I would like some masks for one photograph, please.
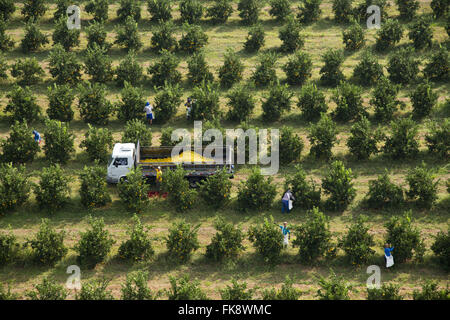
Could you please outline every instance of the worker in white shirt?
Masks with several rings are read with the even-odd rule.
[[[146,118],[149,124],[152,125],[152,121],[154,118],[152,107],[152,105],[148,102],[146,102],[146,104],[144,108],[144,110],[146,113]]]
[[[192,101],[191,97],[188,97],[187,100],[186,104],[185,102],[186,112],[186,116],[188,120],[189,118],[192,107]]]
[[[295,201],[295,197],[293,196],[292,191],[288,189],[284,194],[282,198],[282,212],[283,214],[286,210],[286,213],[289,213],[293,206],[292,202]]]

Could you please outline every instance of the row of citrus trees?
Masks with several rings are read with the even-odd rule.
[[[65,52],[62,47],[56,47],[50,54],[49,66],[56,83],[48,88],[48,117],[62,121],[72,121],[75,96],[77,97],[80,116],[85,122],[95,124],[107,124],[110,117],[116,113],[120,120],[125,121],[142,116],[141,106],[147,101],[144,89],[136,85],[144,76],[142,67],[137,61],[134,53],[129,54],[113,69],[111,59],[98,48],[88,50],[84,67],[77,61],[72,53]],[[405,105],[397,99],[401,85],[417,83],[409,95],[415,120],[429,116],[439,96],[433,91],[429,80],[447,81],[450,74],[449,67],[450,57],[448,51],[442,48],[435,52],[423,71],[425,78],[419,79],[419,59],[414,58],[410,50],[404,48],[395,52],[389,59],[387,67],[390,76],[384,76],[383,67],[372,53],[364,52],[354,70],[353,77],[357,82],[375,87],[371,93],[370,105],[374,110],[374,121],[388,122],[394,119],[394,114]],[[307,83],[312,74],[313,65],[311,55],[299,50],[283,66],[289,84],[303,85],[298,94],[297,104],[305,121],[317,121],[320,115],[329,109],[328,102],[337,104],[332,116],[335,120],[343,123],[369,116],[363,102],[363,87],[345,81],[341,66],[345,58],[341,50],[329,49],[324,55],[325,64],[321,69],[321,83],[335,87],[329,102],[315,83]],[[234,51],[226,51],[223,65],[219,69],[220,85],[233,88],[227,95],[228,119],[234,121],[248,120],[255,110],[256,100],[251,88],[271,85],[262,102],[262,118],[267,124],[276,121],[292,109],[294,93],[288,85],[280,83],[276,74],[277,62],[274,53],[266,53],[261,55],[257,66],[248,82],[241,82],[244,68],[242,63]],[[180,61],[174,54],[164,51],[160,59],[148,68],[151,81],[156,89],[154,105],[158,123],[165,123],[174,117],[182,101],[181,74],[177,68]],[[221,117],[219,88],[206,62],[204,53],[200,52],[189,58],[187,78],[193,86],[192,97],[196,101],[190,116],[190,120],[208,120]],[[41,111],[30,88],[16,85],[7,95],[8,101],[5,110],[12,120],[32,122],[39,119]],[[11,68],[11,73],[21,85],[29,85],[38,82],[45,73],[35,58],[19,59],[10,67],[0,55],[0,77],[7,79],[7,69]],[[118,103],[114,104],[106,98],[107,92],[106,86],[102,83],[113,79],[114,75],[119,86],[123,86]],[[92,82],[79,83],[82,69],[93,76]]]
[[[200,26],[187,23],[183,24],[183,32],[180,42],[175,38],[175,25],[171,22],[163,22],[154,30],[151,40],[151,48],[158,52],[165,50],[192,53],[198,51],[208,43],[208,37]],[[109,49],[115,44],[128,50],[138,51],[142,49],[143,45],[137,24],[132,17],[127,17],[123,23],[116,27],[116,38],[114,43],[106,43],[105,23],[101,22],[92,22],[86,29],[88,41],[87,49],[95,43],[105,49]],[[285,23],[279,32],[279,37],[282,43],[279,51],[289,53],[301,48],[305,41],[305,36],[300,33],[302,29],[301,23],[292,16],[285,18]],[[393,18],[389,19],[384,13],[386,20],[376,35],[375,49],[380,52],[393,48],[403,37],[404,29],[398,20]],[[415,49],[420,50],[432,46],[433,31],[431,27],[432,20],[421,15],[409,24],[409,31],[408,35]],[[67,29],[67,17],[61,17],[55,20],[55,27],[52,37],[54,45],[59,44],[67,51],[80,45],[81,29]],[[49,43],[48,35],[40,31],[36,22],[33,20],[27,23],[24,36],[20,45],[23,52],[27,53],[39,50],[43,46]],[[361,49],[365,44],[365,31],[358,22],[353,21],[352,25],[343,32],[342,37],[346,50],[353,51]],[[250,28],[243,48],[248,52],[257,52],[265,45],[265,31],[260,23]],[[0,36],[2,40],[1,51],[11,50],[15,45],[14,41],[6,33],[7,21],[0,20]]]
[[[143,271],[137,271],[127,275],[125,283],[121,284],[120,295],[121,300],[155,300],[165,296],[170,300],[205,300],[209,299],[207,295],[200,287],[200,281],[190,280],[189,276],[184,276],[180,278],[170,277],[170,288],[156,291],[149,288],[148,283],[148,273]],[[306,293],[294,287],[294,280],[287,276],[280,289],[274,288],[266,288],[262,290],[258,287],[248,288],[246,281],[231,280],[231,284],[219,290],[221,300],[250,300],[254,299],[267,300],[297,300]],[[13,300],[23,298],[34,300],[65,300],[71,292],[50,278],[43,278],[42,282],[35,285],[33,289],[25,292],[23,297],[0,284],[0,300]],[[316,276],[319,288],[316,293],[315,297],[320,300],[349,300],[353,287],[332,271],[328,278],[321,276]],[[79,291],[75,293],[75,300],[114,300],[113,294],[107,287],[110,281],[106,279],[95,279],[84,283]],[[450,289],[439,288],[437,282],[427,280],[422,286],[421,290],[414,290],[411,297],[415,300],[450,300]],[[368,300],[401,300],[406,297],[400,293],[400,286],[392,283],[384,283],[378,288],[366,288]]]
[[[347,259],[354,267],[372,262],[375,251],[371,248],[375,243],[362,215],[348,228],[348,233],[333,244],[328,218],[316,208],[308,213],[307,219],[302,225],[291,227],[295,238],[292,245],[299,247],[298,256],[300,262],[306,264],[317,263],[332,259],[336,256],[338,247],[343,250]],[[0,237],[0,262],[4,264],[13,263],[21,259],[30,259],[37,264],[53,266],[65,256],[69,250],[64,244],[65,231],[56,232],[50,225],[48,220],[44,219],[36,235],[20,246],[13,234],[2,233]],[[425,249],[419,230],[413,226],[410,216],[407,212],[404,216],[394,216],[386,224],[387,234],[385,240],[394,246],[396,263],[403,263],[412,258],[422,262]],[[90,217],[89,221],[90,229],[81,233],[79,241],[73,248],[77,254],[77,263],[84,268],[93,268],[97,264],[105,260],[115,242],[104,224],[103,219]],[[206,257],[215,262],[235,261],[245,249],[242,243],[246,235],[240,227],[220,219],[215,224],[217,232],[206,249]],[[199,227],[182,221],[173,223],[165,240],[169,259],[179,263],[187,263],[199,246],[197,235]],[[247,235],[264,262],[273,265],[280,262],[283,241],[279,226],[265,218],[264,223],[249,228]],[[129,238],[120,244],[117,255],[119,259],[133,262],[148,261],[155,253],[149,231],[135,215],[128,231]],[[147,288],[148,276],[141,272],[129,276],[122,288],[122,299],[156,299],[162,292],[150,294]],[[318,284],[323,288],[317,292],[320,299],[348,299],[349,286],[332,272],[328,280],[321,278]],[[206,295],[200,289],[197,282],[192,283],[185,277],[179,280],[171,278],[172,293],[168,292],[169,299],[205,299]],[[45,278],[42,283],[36,286],[35,291],[27,292],[26,296],[32,299],[65,299],[67,291],[51,280]],[[106,291],[107,281],[96,281],[84,284],[82,290],[76,294],[77,299],[111,299],[112,295]],[[448,271],[450,258],[449,251],[450,232],[442,232],[437,235],[431,248],[445,269]],[[274,289],[266,290],[261,294],[264,299],[297,299],[302,293],[292,287],[293,282],[288,278],[280,291]],[[368,290],[369,298],[378,299],[402,299],[398,292],[399,287],[391,284],[384,284],[382,288]],[[252,298],[255,288],[245,294],[246,284],[233,281],[233,286],[221,291],[222,297],[226,299]],[[449,290],[438,291],[435,284],[427,283],[422,291],[440,299],[448,299]],[[6,298],[18,297],[1,287],[0,297]],[[138,294],[144,292],[149,294],[144,296]]]
[[[299,263],[308,264],[322,263],[335,259],[339,250],[343,250],[349,264],[356,267],[375,261],[374,239],[366,222],[366,217],[360,216],[349,226],[346,234],[338,238],[330,232],[329,218],[316,207],[307,213],[305,222],[300,225],[290,226],[294,238],[292,245],[298,248]],[[235,260],[246,249],[242,242],[247,238],[252,244],[264,263],[274,265],[281,262],[281,255],[283,247],[283,236],[278,225],[273,222],[273,218],[265,218],[263,224],[251,226],[245,233],[241,227],[218,219],[214,225],[217,231],[206,248],[206,257],[212,261],[220,262]],[[166,243],[168,257],[178,263],[186,263],[200,247],[198,236],[199,225],[192,225],[184,221],[174,222],[168,231],[168,237],[156,238],[150,237],[149,231],[135,214],[127,233],[129,238],[120,244],[117,255],[118,259],[132,262],[146,261],[156,255],[151,242],[161,240]],[[68,249],[64,243],[65,231],[57,232],[51,226],[48,219],[44,219],[38,231],[33,238],[28,239],[21,245],[13,233],[2,232],[0,239],[0,263],[5,264],[30,260],[38,264],[53,266],[67,255]],[[403,215],[392,216],[385,224],[386,232],[385,242],[395,246],[395,259],[397,265],[413,259],[418,262],[422,262],[426,248],[419,229],[413,226],[410,210]],[[92,268],[106,259],[115,243],[110,233],[105,227],[103,219],[90,217],[88,223],[90,227],[87,231],[81,232],[78,242],[73,248],[77,255],[77,263],[86,268]],[[450,253],[448,248],[450,232],[439,232],[431,248],[446,271],[450,266]]]
[[[224,24],[234,11],[231,0],[215,0],[208,8],[198,0],[181,0],[179,3],[180,21],[184,23],[197,24],[201,22],[202,17],[210,18],[211,22],[215,24]],[[277,21],[281,22],[295,15],[299,23],[307,24],[316,21],[320,18],[322,11],[320,7],[322,0],[302,1],[295,11],[290,0],[270,0],[269,14]],[[370,15],[366,11],[369,6],[374,4],[370,1],[365,1],[354,8],[352,0],[332,0],[332,10],[334,14],[334,20],[339,23],[347,23],[353,20],[365,22]],[[173,17],[175,0],[147,0],[147,9],[151,17],[151,21],[160,23],[171,21]],[[259,17],[265,2],[256,0],[239,0],[237,7],[242,23],[246,25],[251,25],[259,22]],[[141,18],[141,4],[139,0],[120,0],[119,7],[116,12],[118,23],[124,23],[130,17],[137,23]],[[46,14],[48,7],[43,0],[25,0],[21,11],[26,21],[37,20]],[[93,16],[93,21],[106,22],[109,17],[109,0],[91,0],[85,5],[84,9]],[[420,5],[418,0],[397,0],[396,3],[400,20],[407,22],[417,17]],[[435,18],[448,17],[448,2],[444,0],[432,0],[430,5]],[[0,20],[8,20],[16,10],[15,0],[3,0],[0,5],[2,12]],[[78,1],[57,0],[54,15],[54,21],[66,15],[67,8],[72,4],[79,4]],[[386,9],[391,5],[385,0],[380,0],[375,3],[380,8],[383,18],[387,17]]]
[[[85,67],[92,66],[91,74],[99,78],[79,85],[76,91],[70,86],[79,81],[81,67],[72,54],[65,52],[63,48],[58,47],[51,53],[50,70],[58,83],[48,88],[48,103],[47,114],[49,118],[65,122],[71,121],[74,116],[73,106],[76,95],[81,119],[89,124],[106,125],[115,112],[120,121],[126,121],[142,117],[142,107],[147,99],[144,90],[131,84],[142,77],[142,67],[137,63],[133,54],[127,56],[115,71],[118,81],[124,86],[118,102],[114,104],[106,98],[106,87],[100,83],[111,77],[113,73],[110,61],[100,52],[89,51]],[[222,82],[236,84],[227,96],[228,100],[226,118],[233,121],[247,121],[256,108],[256,100],[251,88],[254,84],[265,86],[272,84],[262,102],[262,119],[266,124],[278,120],[292,108],[294,94],[287,85],[280,84],[276,76],[276,59],[271,53],[263,55],[249,83],[239,83],[242,78],[243,66],[234,52],[227,52],[224,64],[218,72]],[[393,54],[388,64],[389,78],[384,76],[382,67],[371,53],[366,53],[355,68],[354,77],[365,83],[377,84],[371,94],[370,104],[374,110],[373,121],[387,123],[394,119],[397,111],[406,105],[397,98],[401,84],[416,82],[419,71],[419,60],[414,58],[407,49],[403,49]],[[336,87],[329,102],[335,103],[337,108],[330,114],[337,122],[361,121],[356,131],[366,127],[364,117],[372,118],[363,103],[363,88],[344,81],[341,65],[343,61],[342,51],[330,49],[324,56],[325,64],[321,70],[321,81],[329,81]],[[179,62],[173,54],[166,51],[160,60],[150,67],[153,81],[158,88],[154,101],[154,106],[158,123],[164,123],[174,117],[181,102],[182,91],[179,85],[181,75],[177,68]],[[190,114],[190,120],[206,120],[219,119],[223,116],[220,104],[220,93],[206,64],[204,54],[199,52],[190,59],[188,77],[196,84],[191,95],[195,101]],[[308,54],[298,51],[283,68],[292,82],[303,85],[298,96],[297,106],[302,112],[303,120],[317,122],[329,109],[324,93],[313,83],[305,83],[312,71],[312,60]],[[8,102],[5,109],[12,121],[31,122],[40,118],[41,110],[30,88],[16,86],[7,94]],[[439,96],[433,91],[430,82],[425,79],[410,94],[413,117],[417,120],[430,116]],[[438,80],[449,79],[449,52],[441,47],[423,71],[427,78]],[[35,59],[18,60],[12,67],[12,74],[28,82],[38,78],[44,72]],[[413,122],[407,120],[399,121],[396,126],[402,126],[407,136],[414,135],[416,129]],[[324,119],[322,126],[328,127],[327,138],[333,131],[333,124]],[[449,99],[442,108],[448,108]],[[448,147],[442,151],[448,154]],[[445,121],[443,127],[449,126]]]
[[[234,11],[231,0],[215,0],[207,7],[198,0],[146,0],[148,11],[151,17],[151,21],[159,22],[172,20],[174,11],[175,3],[179,3],[180,18],[181,22],[199,23],[202,17],[210,18],[214,23],[225,23]],[[365,21],[369,15],[366,11],[372,2],[366,1],[353,8],[353,0],[332,0],[332,8],[336,22],[347,23],[353,19]],[[266,2],[254,0],[239,0],[237,8],[241,19],[244,24],[253,24],[258,22],[259,15]],[[303,24],[318,20],[322,12],[320,8],[322,0],[302,1],[298,7],[297,17]],[[137,0],[119,0],[119,7],[116,12],[118,21],[123,23],[130,15],[137,23],[141,18],[141,2]],[[44,0],[25,0],[21,12],[26,21],[38,19],[45,15],[48,8]],[[291,0],[271,0],[267,2],[270,6],[269,15],[281,22],[293,13]],[[108,11],[110,0],[90,0],[85,6],[85,10],[92,15],[95,21],[107,21],[109,15]],[[420,5],[418,0],[396,0],[396,4],[400,14],[399,18],[405,21],[409,21],[416,17]],[[447,15],[448,3],[443,0],[432,0],[430,6],[436,19]],[[16,11],[15,0],[3,0],[0,7],[3,11],[0,17],[6,21]],[[66,0],[57,0],[53,18],[57,19],[66,14],[67,7],[73,2]],[[375,2],[385,16],[385,10],[390,4],[385,0]],[[79,0],[73,3],[78,4]]]
[[[181,74],[176,70],[181,59],[172,52],[178,47],[183,51],[195,53],[189,60],[189,80],[194,83],[212,80],[212,75],[204,59],[204,54],[201,49],[207,44],[208,37],[199,26],[188,26],[179,43],[174,36],[171,27],[165,27],[153,34],[152,43],[161,55],[161,59],[147,69],[155,86],[163,86],[165,81],[174,85],[181,81]],[[409,36],[413,41],[413,48],[409,47],[396,50],[389,60],[388,69],[392,82],[406,84],[415,79],[419,71],[419,61],[410,56],[416,51],[433,47],[433,32],[430,23],[421,18],[412,26]],[[62,19],[58,25],[53,37],[54,45],[50,58],[50,71],[59,83],[67,82],[76,83],[81,76],[81,68],[74,53],[68,52],[70,48],[78,44],[79,30],[68,30]],[[112,44],[106,42],[106,32],[102,25],[92,24],[87,30],[88,45],[85,54],[85,72],[96,82],[106,82],[112,80],[114,74],[110,58],[107,54]],[[135,53],[142,45],[136,24],[133,31],[131,26],[118,32],[116,44],[127,44],[130,53],[116,70],[118,84],[123,85],[124,80],[134,84],[143,79],[143,69],[136,60]],[[320,71],[322,84],[334,87],[345,78],[340,68],[345,59],[344,51],[330,49],[323,55],[324,65]],[[299,51],[283,68],[287,75],[287,83],[294,85],[303,84],[311,75],[312,65],[310,55]],[[368,50],[361,57],[364,61],[359,64],[354,73],[355,80],[364,85],[374,85],[383,73],[381,66],[373,55]],[[403,27],[397,20],[388,20],[379,32],[375,48],[383,53],[394,48],[403,36]],[[12,66],[11,72],[20,84],[32,84],[37,82],[44,72],[35,59],[20,60]],[[274,71],[277,54],[268,52],[260,57],[260,65],[252,78],[257,87],[262,87],[278,80]],[[220,82],[225,87],[230,87],[241,79],[244,66],[231,51],[225,58],[224,64],[219,71]],[[425,76],[431,80],[448,80],[448,54],[445,48],[441,48],[431,58],[424,70]],[[291,19],[285,28],[280,30],[280,37],[283,41],[280,51],[290,53],[298,51],[304,46],[304,37],[300,34],[300,30]],[[34,51],[48,42],[47,36],[40,32],[36,25],[28,25],[22,47],[27,52]],[[364,46],[364,30],[357,24],[343,32],[343,40],[346,50],[357,50]],[[244,47],[248,50],[257,51],[265,44],[264,30],[259,26],[251,29]],[[2,40],[0,50],[8,51],[14,44],[5,32],[5,25],[0,19],[0,36]],[[7,77],[6,72],[8,67],[5,62],[0,61],[1,77]],[[70,32],[78,32],[76,37],[71,36]]]
[[[58,164],[45,167],[37,174],[39,178],[38,183],[32,183],[24,166],[14,166],[10,163],[1,165],[0,188],[0,212],[4,213],[15,210],[24,204],[30,196],[30,190],[34,190],[39,207],[51,211],[59,210],[65,206],[70,198],[70,189],[69,182],[71,178]],[[319,207],[332,211],[345,211],[357,196],[353,181],[355,176],[350,168],[346,168],[343,162],[338,160],[331,163],[327,172],[322,180],[321,187],[314,181],[307,179],[306,173],[299,164],[290,176],[285,178],[284,189],[291,189],[296,199],[294,206],[303,209]],[[420,208],[430,209],[438,199],[438,185],[440,180],[436,180],[436,173],[423,164],[409,170],[406,176],[407,189],[392,182],[387,171],[369,183],[369,190],[362,202],[363,206],[375,209],[399,208],[410,203]],[[189,182],[185,177],[187,173],[182,167],[164,172],[161,187],[163,191],[168,192],[168,202],[176,211],[185,211],[193,208],[199,196],[207,206],[217,209],[226,207],[232,199],[232,183],[227,172],[221,171],[200,182],[198,190],[189,188]],[[258,168],[254,168],[248,178],[239,184],[235,206],[240,211],[261,211],[271,207],[277,195],[277,187],[272,177],[265,178],[260,172]],[[111,200],[105,177],[105,167],[97,164],[92,166],[86,166],[79,174],[81,186],[79,190],[82,205],[87,208],[103,207]],[[146,210],[151,202],[148,195],[149,186],[143,178],[142,171],[138,168],[129,172],[126,178],[119,182],[118,191],[121,201],[130,212],[140,213]],[[447,191],[450,191],[450,185],[447,179]],[[327,196],[325,200],[321,199],[323,194]]]
[[[351,158],[359,160],[367,160],[380,153],[388,159],[396,160],[415,159],[419,154],[420,141],[418,137],[419,126],[412,118],[401,118],[391,122],[391,128],[373,127],[367,118],[363,117],[352,125],[349,136],[346,142]],[[21,164],[33,162],[42,148],[46,160],[52,163],[66,164],[73,156],[75,152],[75,137],[68,124],[60,121],[46,119],[42,137],[45,142],[41,145],[35,142],[31,134],[32,128],[25,122],[16,122],[10,126],[9,136],[0,140],[1,153],[0,160],[5,163],[10,162]],[[310,145],[309,156],[317,160],[329,160],[333,158],[332,149],[339,143],[337,125],[328,114],[322,114],[317,122],[310,125],[307,137]],[[84,149],[89,160],[105,163],[109,156],[115,141],[112,130],[88,124],[88,128],[79,147]],[[450,120],[446,118],[441,122],[428,120],[426,126],[425,143],[428,149],[428,154],[437,159],[445,159],[449,156],[450,146],[449,132]],[[305,145],[303,138],[294,132],[293,127],[283,126],[279,130],[279,160],[282,165],[300,161]],[[126,122],[121,141],[127,143],[140,141],[141,145],[152,146],[152,131],[145,123],[138,119],[134,119]],[[202,135],[209,129],[219,129],[222,133],[224,141],[213,141],[225,145],[227,138],[227,133],[218,120],[202,122]],[[160,140],[160,144],[166,146],[173,146],[180,142],[170,139],[174,130],[171,126],[162,129]],[[256,142],[258,140],[259,128],[242,121],[236,129],[245,131],[254,130]],[[246,146],[246,159],[249,159],[248,146]],[[206,145],[210,143],[201,142]]]

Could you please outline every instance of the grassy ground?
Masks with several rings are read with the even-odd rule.
[[[318,286],[313,274],[328,274],[330,266],[355,286],[351,298],[365,298],[365,283],[368,276],[365,267],[356,270],[346,266],[341,253],[332,264],[313,267],[300,265],[295,259],[296,249],[289,248],[284,254],[283,263],[274,268],[267,266],[255,255],[250,243],[246,242],[247,252],[233,264],[225,265],[212,264],[204,260],[205,247],[215,232],[213,226],[214,219],[220,215],[236,224],[242,223],[244,230],[272,214],[276,221],[296,224],[304,221],[305,213],[295,209],[288,217],[281,215],[278,202],[263,212],[244,214],[237,212],[234,204],[216,212],[200,203],[197,208],[184,214],[175,213],[164,201],[153,201],[151,207],[140,217],[145,224],[153,226],[152,234],[155,238],[156,257],[152,260],[138,265],[124,264],[114,258],[119,245],[126,237],[126,226],[131,222],[130,214],[124,211],[118,199],[115,187],[110,187],[113,203],[107,207],[94,211],[93,215],[103,217],[116,242],[113,251],[107,260],[90,271],[82,270],[82,280],[105,276],[112,279],[109,287],[116,297],[120,297],[120,286],[128,272],[139,269],[149,270],[150,276],[149,286],[154,289],[168,288],[170,275],[180,276],[187,273],[201,281],[201,286],[211,298],[221,298],[217,290],[227,285],[233,276],[246,280],[250,286],[268,287],[280,285],[286,275],[295,276],[297,286],[306,292],[301,298],[314,298]],[[427,155],[424,141],[425,125],[421,122],[419,134],[421,153],[416,159],[399,162],[388,161],[380,155],[365,161],[356,161],[349,156],[346,142],[351,124],[339,125],[339,143],[332,149],[335,157],[344,161],[356,174],[357,197],[346,211],[338,214],[330,213],[332,230],[337,238],[358,214],[368,214],[371,228],[377,242],[377,259],[373,262],[381,265],[382,243],[385,233],[384,224],[390,216],[402,212],[370,212],[360,207],[360,201],[368,190],[368,182],[388,168],[395,182],[404,185],[406,171],[424,161],[437,172],[440,179],[438,204],[431,210],[422,211],[413,209],[413,217],[425,240],[427,251],[424,263],[398,265],[392,272],[382,272],[382,281],[392,281],[402,285],[402,293],[409,294],[426,279],[436,279],[444,286],[449,283],[448,276],[436,263],[429,248],[436,233],[449,227],[449,199],[443,182],[450,177],[449,163]],[[67,232],[66,244],[71,247],[78,241],[80,232],[87,228],[86,217],[90,214],[79,205],[77,173],[89,160],[79,147],[88,125],[81,121],[75,107],[75,118],[69,125],[75,133],[76,154],[64,168],[72,178],[72,200],[68,207],[50,217],[52,225]],[[214,26],[205,21],[202,26],[209,36],[209,43],[205,49],[208,62],[216,77],[226,48],[233,47],[246,65],[245,80],[249,78],[258,56],[244,53],[242,49],[248,30],[240,24],[237,10],[225,25]],[[306,38],[304,50],[311,54],[314,66],[312,80],[317,80],[322,63],[321,56],[327,48],[343,48],[341,32],[345,27],[332,21],[331,0],[325,0],[321,7],[323,11],[320,21],[303,28]],[[201,223],[199,234],[201,249],[195,253],[191,262],[185,265],[174,265],[166,261],[164,237],[171,222],[182,217],[193,223]],[[4,267],[0,271],[0,282],[13,282],[13,290],[22,293],[46,275],[52,275],[63,283],[67,278],[66,267],[75,263],[75,254],[71,249],[67,257],[53,268],[37,267],[26,262]],[[32,88],[43,111],[47,108],[46,89],[52,82],[47,59],[51,43],[35,54],[23,54],[17,46],[24,34],[24,26],[18,2],[16,12],[8,26],[8,32],[16,42],[16,48],[5,55],[10,64],[19,58],[35,56],[47,71],[43,81]],[[24,208],[0,218],[0,231],[10,226],[21,242],[37,231],[41,219],[49,215],[37,210],[33,195]],[[319,183],[325,172],[328,164],[308,158],[309,144],[306,138],[309,125],[301,119],[299,109],[295,108],[269,127],[293,126],[306,143],[301,162],[310,176]],[[150,39],[155,24],[150,23],[146,7],[142,6],[142,19],[138,26],[144,45],[137,58],[145,68],[158,58],[150,49]],[[280,44],[278,33],[280,25],[270,18],[267,5],[262,11],[261,17],[266,33],[266,45],[263,50],[277,50]],[[114,41],[118,1],[112,1],[107,29],[110,42]],[[258,104],[250,123],[262,128],[267,127],[261,118],[260,99],[266,94],[266,90],[256,90]],[[360,51],[346,56],[343,70],[349,78],[361,55]],[[433,22],[434,40],[441,43],[448,42],[443,21]],[[185,109],[180,105],[177,116],[165,126],[192,128],[185,120]],[[41,30],[52,35],[54,3],[50,9],[40,23]],[[399,95],[407,104],[406,108],[398,113],[398,117],[408,116],[412,110],[408,95],[413,87],[403,87]],[[12,87],[14,81],[10,78],[0,83],[0,106],[5,107],[7,100],[5,95]],[[120,140],[124,125],[113,116],[108,126],[114,133],[114,139]],[[34,180],[36,171],[48,164],[40,152],[38,159],[27,166]],[[275,178],[281,194],[284,176],[293,172],[293,165],[281,168]],[[449,84],[433,84],[441,104],[448,96]],[[0,115],[0,137],[7,137],[9,129],[7,115],[2,111]],[[115,46],[109,52],[116,66],[125,55],[125,51]],[[244,167],[238,170],[234,180],[234,193],[238,183],[248,176],[249,169]],[[114,102],[121,90],[111,83],[108,87],[108,97]],[[74,51],[82,58],[87,41],[82,29],[81,44]],[[433,112],[432,117],[437,119],[448,116],[448,111],[439,106]],[[153,125],[153,144],[158,145],[162,125]],[[430,1],[421,1],[420,14],[430,15]],[[282,81],[285,77],[280,67],[289,57],[284,55],[279,58],[278,74]],[[191,87],[184,75],[183,79],[184,99],[190,94]],[[142,84],[151,100],[155,93],[146,79]],[[367,30],[367,47],[374,44],[374,30]],[[181,55],[180,72],[187,74],[186,56]],[[92,17],[83,12],[82,28],[87,25]],[[222,109],[226,110],[225,90],[221,94]],[[388,54],[380,54],[380,63],[386,65]],[[364,89],[364,102],[368,104],[370,89]],[[388,15],[397,16],[396,8],[392,4]],[[399,45],[406,46],[409,42],[406,34]],[[232,128],[237,124],[222,122],[224,128]],[[34,127],[42,131],[43,123],[36,123]],[[179,19],[178,4],[173,19]],[[332,90],[323,88],[328,99]],[[299,87],[293,87],[295,93],[299,92]],[[428,57],[425,51],[420,57]],[[331,111],[335,106],[329,102]],[[292,1],[296,8],[298,1]]]

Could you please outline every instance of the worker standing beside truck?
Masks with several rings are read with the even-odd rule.
[[[144,108],[144,110],[146,113],[146,118],[149,124],[152,125],[152,121],[154,118],[152,107],[152,105],[148,102],[146,102],[146,104]]]
[[[159,165],[156,170],[156,185],[158,190],[160,189],[162,180],[162,173],[161,168]]]

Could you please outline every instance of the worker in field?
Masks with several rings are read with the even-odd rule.
[[[286,211],[288,214],[293,207],[293,201],[295,201],[295,197],[293,195],[291,190],[289,188],[284,194],[282,198],[282,213],[284,213]]]
[[[185,102],[186,112],[186,116],[188,120],[189,118],[189,116],[191,111],[192,105],[192,101],[191,97],[188,97],[187,100],[186,104]]]
[[[392,253],[391,252],[395,249],[391,245],[386,243],[384,247],[384,253],[385,253],[384,257],[386,268],[388,268],[394,265],[394,261]]]
[[[34,137],[35,143],[36,141],[39,145],[41,142],[41,137],[39,132],[35,130],[33,130]]]
[[[146,118],[149,124],[152,125],[152,121],[154,118],[154,116],[152,106],[149,102],[146,102],[146,104],[144,108],[144,110],[146,113]]]
[[[283,225],[281,225],[279,226],[283,235],[283,247],[287,247],[289,245],[290,235],[290,231],[287,225],[287,222],[284,222]]]
[[[162,173],[161,168],[159,165],[156,170],[156,185],[158,189],[159,190],[161,186],[162,178]]]

